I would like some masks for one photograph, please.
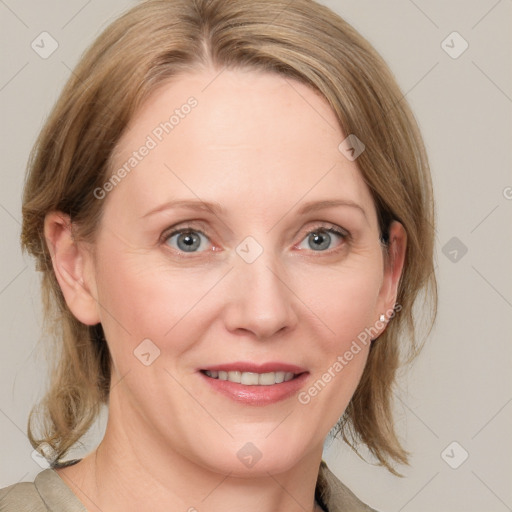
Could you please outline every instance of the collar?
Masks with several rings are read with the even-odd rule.
[[[324,460],[321,460],[315,493],[315,497],[321,507],[327,512],[377,512],[357,498],[358,497],[336,477],[330,470]]]

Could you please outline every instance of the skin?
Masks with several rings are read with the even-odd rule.
[[[156,127],[193,95],[199,103],[104,199],[104,212],[94,245],[72,240],[67,216],[55,211],[46,216],[45,231],[58,280],[71,311],[84,324],[102,323],[114,363],[107,430],[99,447],[77,464],[57,471],[90,511],[164,510],[235,511],[314,511],[314,491],[325,438],[347,406],[364,369],[370,346],[366,345],[308,404],[301,404],[295,395],[268,406],[239,404],[209,388],[196,369],[232,361],[281,361],[305,367],[310,374],[302,390],[308,390],[366,328],[374,326],[381,314],[394,308],[407,238],[399,222],[391,224],[389,257],[380,245],[376,209],[357,166],[337,149],[345,137],[325,99],[303,84],[259,71],[217,71],[206,69],[180,77],[158,89],[134,117],[115,152],[113,170],[122,165]],[[173,199],[198,199],[218,202],[226,213],[173,209],[146,216],[149,211]],[[167,241],[161,236],[172,227],[188,228],[204,232],[197,252],[181,252],[176,236]],[[362,207],[336,206],[301,215],[296,212],[305,202],[344,198]],[[248,235],[254,238],[264,251],[253,263],[246,263],[235,250]],[[134,355],[135,348],[148,337],[161,352],[151,365],[145,366]],[[317,250],[310,233],[321,227],[339,226],[350,236],[331,235],[324,249]],[[261,452],[261,459],[251,469],[240,462],[236,453],[249,441]]]

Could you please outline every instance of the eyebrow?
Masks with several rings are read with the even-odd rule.
[[[168,202],[161,205],[143,215],[142,218],[167,210],[177,208],[182,208],[197,211],[208,211],[217,215],[224,213],[224,210],[219,202],[211,202],[191,199],[189,200],[177,200]],[[342,199],[329,199],[331,200],[311,201],[304,204],[299,209],[297,213],[301,215],[324,209],[340,206],[347,206],[357,209],[367,218],[366,212],[362,206],[350,200]]]
[[[299,214],[304,214],[323,209],[339,206],[345,206],[352,207],[357,209],[367,218],[366,212],[362,206],[355,202],[350,200],[342,199],[331,199],[333,200],[313,201],[304,204],[298,211]]]
[[[209,211],[215,214],[219,214],[223,213],[223,209],[219,203],[215,202],[210,202],[199,200],[175,200],[163,204],[148,212],[141,217],[145,218],[151,215],[167,210],[175,208],[183,208],[196,211]]]

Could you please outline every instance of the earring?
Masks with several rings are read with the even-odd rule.
[[[387,319],[386,318],[384,314],[381,314],[379,320],[381,321],[379,322],[383,322]]]

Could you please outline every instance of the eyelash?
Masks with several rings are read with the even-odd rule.
[[[301,242],[314,232],[327,233],[337,235],[342,239],[342,242],[338,248],[316,251],[310,249],[311,252],[314,252],[332,255],[340,251],[345,247],[345,243],[351,240],[351,236],[349,232],[333,224],[319,224],[306,232],[305,236],[301,240]],[[209,239],[208,235],[205,234],[203,230],[197,228],[191,225],[185,225],[184,227],[172,228],[172,231],[167,231],[162,234],[161,243],[167,244],[170,239],[177,234],[196,233],[203,235],[205,238]],[[174,251],[177,251],[180,257],[188,258],[191,256],[186,256],[187,254],[191,255],[198,254],[205,251],[193,252],[194,251],[188,253],[175,248],[170,248]]]

